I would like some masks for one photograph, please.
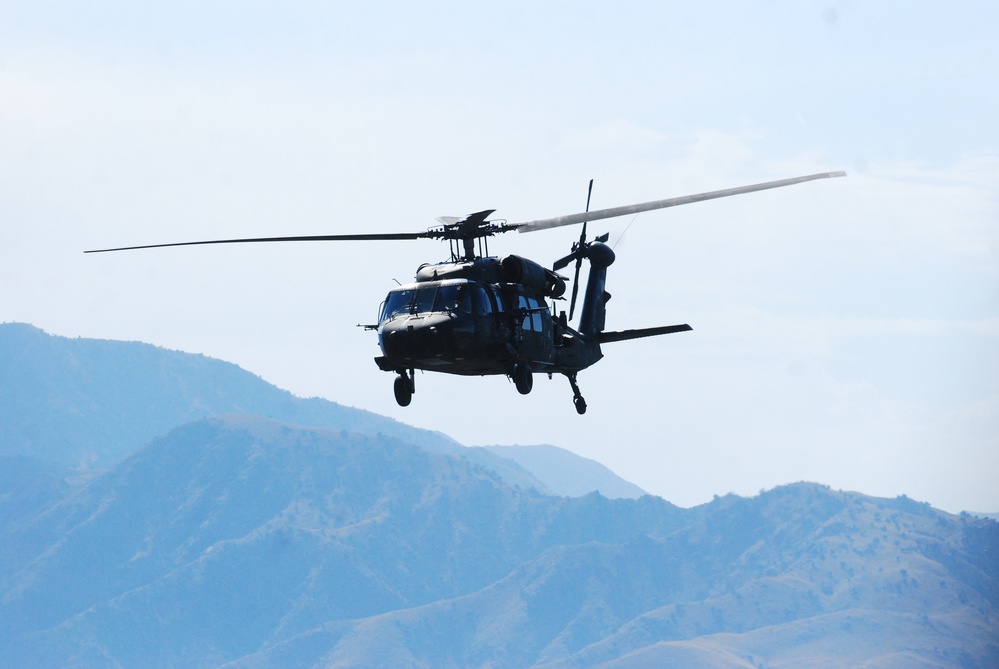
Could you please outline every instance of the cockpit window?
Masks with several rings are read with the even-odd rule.
[[[387,297],[380,321],[396,315],[412,313],[411,307],[416,291],[415,289],[400,289],[389,292]]]
[[[438,286],[433,285],[429,286],[417,287],[415,302],[413,309],[413,313],[422,313],[434,311],[434,306],[435,300],[438,290]]]
[[[471,312],[472,304],[471,292],[466,283],[441,284],[437,283],[397,289],[392,291],[388,294],[380,321],[399,315],[403,315],[433,312]]]
[[[433,305],[433,311],[470,312],[471,296],[465,284],[451,284],[440,286],[437,290],[435,299]]]

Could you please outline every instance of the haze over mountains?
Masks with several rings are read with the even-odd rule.
[[[999,526],[995,521],[947,514],[906,498],[879,499],[807,483],[784,486],[750,499],[728,496],[689,510],[645,494],[596,464],[552,447],[465,448],[446,437],[328,402],[296,398],[227,363],[141,344],[55,338],[27,325],[5,324],[0,333],[0,667],[82,666],[391,667],[999,667]]]

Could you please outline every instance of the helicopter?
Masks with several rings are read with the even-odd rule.
[[[395,374],[393,393],[399,406],[409,406],[414,395],[416,370],[468,376],[506,375],[522,395],[531,393],[535,374],[564,375],[569,381],[577,414],[584,415],[588,407],[577,382],[577,374],[603,358],[602,344],[693,330],[688,323],[613,331],[605,330],[606,306],[612,295],[606,290],[607,271],[616,259],[606,233],[587,241],[588,222],[847,175],[839,170],[593,211],[588,210],[594,182],[590,181],[585,212],[518,223],[488,219],[496,210],[483,210],[464,217],[438,217],[438,225],[419,232],[288,236],[180,242],[89,250],[93,253],[166,247],[215,244],[329,241],[389,241],[426,239],[447,240],[451,251],[448,261],[423,264],[417,269],[414,282],[391,289],[381,305],[377,323],[360,326],[377,334],[381,354],[373,359],[380,370]],[[514,231],[521,233],[581,224],[581,233],[568,254],[553,262],[551,269],[520,255],[490,256],[488,238]],[[573,326],[583,260],[590,264],[578,320]],[[568,312],[558,308],[565,299],[568,278],[558,272],[574,264]]]

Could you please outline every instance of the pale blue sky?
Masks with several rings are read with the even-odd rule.
[[[301,396],[317,395],[447,433],[467,444],[550,443],[598,460],[641,486],[682,506],[804,479],[878,495],[908,494],[949,511],[999,509],[999,101],[996,3],[815,2],[576,3],[513,3],[0,3],[0,321],[28,321],[54,334],[136,340],[230,360]],[[532,396],[521,398],[506,380],[419,376],[412,407],[395,407],[390,376],[374,367],[375,337],[352,326],[370,320],[393,279],[408,281],[419,263],[444,259],[447,249],[432,242],[180,249],[85,257],[84,248],[237,236],[423,230],[438,217],[492,208],[512,222],[579,211],[588,179],[595,178],[594,207],[606,207],[840,168],[850,177],[686,207],[603,224],[619,254],[609,276],[611,329],[688,322],[693,333],[606,346],[606,360],[579,376],[591,412],[578,418],[565,380],[538,378]],[[492,252],[523,254],[547,264],[567,251],[577,232],[564,229],[496,239]]]

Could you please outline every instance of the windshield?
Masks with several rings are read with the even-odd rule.
[[[471,311],[471,295],[466,282],[444,284],[432,283],[415,287],[406,287],[393,290],[388,294],[380,320],[384,320],[395,316],[431,312],[440,312]]]
[[[407,314],[411,312],[411,307],[416,291],[415,289],[401,289],[391,291],[387,296],[381,319],[382,320],[400,314]]]

